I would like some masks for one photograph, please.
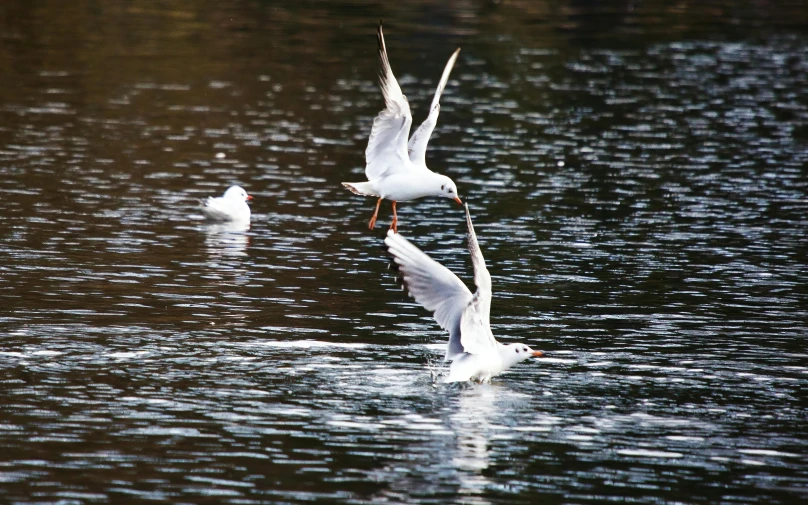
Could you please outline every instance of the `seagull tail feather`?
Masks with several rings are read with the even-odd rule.
[[[353,183],[343,182],[342,185],[347,188],[355,194],[366,196],[372,196],[377,197],[379,196],[374,190],[370,182],[365,182]]]

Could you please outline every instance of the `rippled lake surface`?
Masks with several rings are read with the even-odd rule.
[[[802,3],[705,2],[701,4],[550,2],[430,2],[386,7],[364,2],[302,2],[281,6],[266,2],[11,2],[0,5],[0,450],[0,501],[19,504],[150,503],[402,503],[528,504],[660,503],[792,504],[808,500],[808,90],[808,16]],[[501,342],[523,341],[549,357],[521,364],[487,385],[438,383],[445,336],[428,314],[400,291],[381,244],[391,213],[385,203],[377,230],[366,229],[375,202],[348,193],[339,182],[362,180],[367,135],[383,100],[378,90],[375,27],[383,16],[392,65],[420,123],[448,55],[461,46],[427,159],[432,168],[453,177],[470,207],[494,283],[493,330]],[[400,205],[400,232],[471,284],[462,210],[444,199]],[[196,200],[218,194],[237,182],[255,196],[250,228],[205,224]]]

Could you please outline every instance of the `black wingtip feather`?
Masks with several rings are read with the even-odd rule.
[[[406,281],[400,269],[400,266],[392,259],[388,267],[390,270],[396,274],[396,283],[401,289],[405,293],[409,293],[409,289]]]
[[[399,270],[399,274],[396,279],[397,283],[401,289],[405,294],[409,294],[409,288],[407,283],[403,275],[402,275]]]
[[[395,257],[391,254],[390,254],[388,249],[387,253],[389,260],[388,269],[396,274],[396,284],[401,288],[404,293],[409,294],[409,289],[406,281],[402,272],[401,273],[400,265],[395,261]]]
[[[395,257],[390,251],[386,244],[382,246],[383,250],[387,257],[389,261],[388,265],[388,269],[394,272],[398,275],[400,275],[400,266],[395,261]]]

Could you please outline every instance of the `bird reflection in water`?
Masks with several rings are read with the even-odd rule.
[[[204,230],[206,234],[205,243],[208,253],[212,259],[218,258],[235,257],[246,257],[250,239],[248,233],[250,226],[249,221],[245,222],[235,221],[231,222],[208,224],[204,225]]]
[[[482,473],[489,467],[489,432],[491,428],[491,420],[496,412],[496,396],[503,393],[502,388],[491,384],[475,385],[462,391],[458,399],[458,411],[449,418],[456,437],[456,451],[452,459],[453,465],[457,471],[461,497],[458,503],[473,505],[483,505],[491,503],[483,495],[493,482]]]

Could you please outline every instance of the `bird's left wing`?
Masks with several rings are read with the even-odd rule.
[[[435,320],[450,334],[446,357],[450,359],[464,352],[461,342],[461,320],[466,309],[472,301],[472,294],[461,280],[444,266],[433,260],[401,235],[390,230],[385,240],[389,252],[398,266],[405,285],[412,297],[426,309],[433,312]]]
[[[391,69],[386,49],[381,22],[378,31],[379,54],[381,65],[380,82],[385,102],[385,109],[380,112],[374,120],[366,151],[366,177],[371,180],[382,177],[405,166],[407,159],[407,139],[412,122],[412,118],[409,104],[400,87]]]

